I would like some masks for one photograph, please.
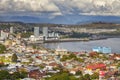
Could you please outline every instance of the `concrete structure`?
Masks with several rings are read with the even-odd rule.
[[[34,34],[35,38],[38,38],[39,36],[39,27],[34,27]]]
[[[92,50],[96,52],[109,53],[111,53],[111,48],[109,47],[94,47]]]
[[[59,34],[54,32],[51,33],[50,34],[49,32],[48,37],[53,38],[58,38],[59,36]]]
[[[33,42],[36,41],[43,40],[43,36],[40,36],[36,38],[34,35],[31,35],[29,38],[29,40]]]
[[[59,48],[59,45],[58,47],[55,51],[55,54],[58,55],[69,55],[66,53],[68,53],[67,49],[63,49]]]
[[[14,28],[12,27],[10,27],[10,33],[14,33]]]
[[[48,27],[43,27],[43,35],[45,39],[45,41],[48,37]]]
[[[1,31],[1,37],[0,38],[3,40],[7,39],[9,35],[9,33],[2,30]]]

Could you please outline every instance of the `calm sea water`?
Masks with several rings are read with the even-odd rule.
[[[98,40],[85,42],[79,41],[81,42],[68,42],[54,43],[47,43],[43,44],[43,46],[50,49],[54,49],[58,48],[59,45],[59,48],[68,49],[66,50],[75,52],[86,51],[92,51],[92,48],[96,46],[100,46],[103,47],[103,46],[107,47],[111,47],[113,53],[120,53],[120,38],[108,38],[110,39]]]

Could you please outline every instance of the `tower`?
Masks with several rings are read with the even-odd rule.
[[[0,37],[2,40],[7,39],[9,34],[6,32],[2,30],[1,31],[1,37]]]
[[[48,35],[48,27],[43,27],[43,34],[45,41],[47,39]]]
[[[34,34],[35,38],[38,38],[39,36],[39,27],[34,27]]]
[[[10,27],[10,33],[13,33],[14,32],[14,28],[12,27]]]

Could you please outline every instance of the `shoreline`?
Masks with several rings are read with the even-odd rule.
[[[38,44],[51,43],[58,43],[71,42],[86,42],[99,40],[103,40],[111,38],[120,38],[120,36],[115,36],[113,37],[112,35],[112,37],[98,38],[69,38],[63,39],[53,40],[49,40],[43,41],[43,40],[32,42],[27,43],[30,44]]]
[[[69,38],[56,40],[51,40],[43,41],[43,43],[55,43],[68,42],[80,42],[81,41],[86,42],[90,41],[103,40],[111,38],[120,38],[120,36],[106,36],[108,37],[96,38]]]
[[[120,37],[111,37],[111,38],[107,38],[107,39],[100,39],[98,40],[98,39],[97,40],[89,40],[89,41],[87,41],[81,45],[83,45],[83,47],[82,46],[79,46],[79,48],[77,48],[75,47],[75,50],[71,49],[65,47],[65,49],[67,49],[68,51],[71,51],[71,52],[76,52],[76,51],[79,52],[79,51],[87,51],[87,52],[91,51],[92,47],[87,45],[87,48],[85,48],[86,47],[86,43],[92,42],[91,41],[95,41],[95,42],[97,41],[100,42],[100,41],[106,42],[106,40],[108,40],[108,39],[120,38]],[[37,46],[41,46],[44,47],[44,48],[53,50],[58,47],[58,44],[61,44],[61,43],[64,44],[64,43],[66,44],[69,45],[70,40],[69,42],[49,42],[49,43],[32,43],[27,45],[33,45],[33,44]],[[114,48],[112,49],[112,53],[120,53],[119,49],[117,49],[115,48],[115,51]],[[73,41],[71,43],[74,43],[75,42],[76,45],[76,42],[78,43],[81,44],[81,42],[84,42],[84,41]],[[54,45],[55,46],[50,48],[50,45],[48,46],[48,44],[57,44],[57,46],[56,45]],[[106,44],[106,47],[110,47],[105,43]],[[103,45],[99,45],[99,46],[103,46]],[[118,46],[118,44],[115,45]],[[112,43],[114,45],[114,43]],[[67,46],[70,47],[70,46]],[[64,48],[64,47],[61,47]],[[93,46],[93,47],[95,47]],[[80,42],[80,43],[79,42]],[[103,43],[104,44],[104,43]],[[90,44],[91,45],[91,44]],[[46,45],[46,46],[45,46]],[[53,46],[53,45],[52,45]],[[84,46],[85,45],[85,46]],[[112,48],[112,47],[111,47]]]
[[[109,38],[104,38],[94,39],[90,39],[88,38],[84,39],[80,38],[82,39],[76,38],[77,39],[73,38],[75,39],[72,38],[68,38],[70,39],[66,39],[54,40],[47,40],[42,43],[55,43],[68,42],[80,42],[81,41],[86,42],[90,41],[101,40],[107,39]]]
[[[56,49],[59,45],[60,48],[67,49],[69,51],[74,52],[87,51],[87,52],[91,51],[93,47],[97,46],[106,47],[111,47],[112,51],[112,53],[120,53],[119,47],[120,43],[119,42],[120,38],[106,38],[108,39],[97,40],[93,41],[92,39],[92,41],[84,42],[70,42],[66,43],[68,42],[63,43],[65,42],[61,43],[56,43],[58,42],[54,43],[44,43],[41,45],[45,47],[46,48],[55,50],[53,49]],[[114,44],[115,39],[116,41]]]

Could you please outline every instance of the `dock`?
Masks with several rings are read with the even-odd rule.
[[[69,38],[67,39],[63,39],[51,40],[45,40],[44,43],[49,43],[54,42],[52,43],[57,42],[74,42],[77,41],[75,42],[82,41],[89,41],[89,39],[87,38],[82,39],[84,38]]]

